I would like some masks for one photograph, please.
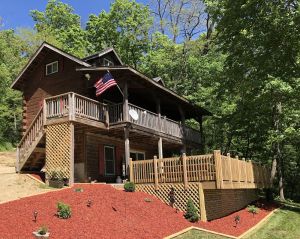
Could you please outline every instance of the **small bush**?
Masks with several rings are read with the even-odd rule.
[[[40,227],[37,232],[39,233],[37,234],[44,235],[48,232],[48,228],[47,227],[43,225],[43,226]]]
[[[254,215],[259,213],[259,208],[258,208],[254,205],[250,205],[247,207],[247,211],[253,214],[253,217]]]
[[[57,215],[58,217],[63,219],[67,219],[71,217],[71,210],[70,206],[62,202],[58,202],[57,205]]]
[[[194,204],[192,200],[190,198],[187,203],[187,208],[186,212],[184,216],[188,221],[193,222],[197,222],[199,220],[199,216],[197,210],[197,209]]]
[[[135,190],[135,184],[132,182],[127,182],[124,184],[124,188],[126,192],[134,192]]]

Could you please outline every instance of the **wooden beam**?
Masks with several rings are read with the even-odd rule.
[[[70,125],[71,135],[70,156],[70,173],[69,186],[72,186],[74,183],[74,154],[75,142],[74,125],[72,122]]]
[[[221,157],[221,151],[219,150],[214,150],[213,153],[214,158],[215,162],[216,179],[216,187],[219,189],[221,189],[222,176],[222,172]]]
[[[199,189],[198,187],[199,193],[199,202],[200,206],[199,204],[200,210],[200,220],[204,222],[207,222],[207,217],[206,213],[205,200],[204,192],[203,188],[202,183],[199,183]]]
[[[153,162],[154,170],[154,178],[155,190],[158,190],[158,173],[157,160],[157,156],[154,156]]]
[[[129,172],[128,171],[129,162],[130,154],[130,149],[129,134],[129,129],[130,128],[126,127],[124,129],[125,146],[125,158],[126,166],[126,170],[127,176]]]
[[[128,98],[128,85],[127,81],[124,82],[123,95],[124,93],[123,100],[123,111],[124,119],[122,119],[126,122],[130,121],[129,120],[129,113]]]
[[[185,191],[188,187],[188,183],[187,170],[186,155],[185,153],[182,154],[183,170],[183,180]]]
[[[159,159],[162,159],[163,157],[163,150],[162,137],[159,137],[158,144],[158,151]]]

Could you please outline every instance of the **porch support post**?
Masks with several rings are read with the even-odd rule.
[[[125,138],[125,155],[126,169],[126,173],[127,177],[129,173],[128,166],[129,168],[130,151],[129,133],[129,128],[127,127],[124,128]]]
[[[70,173],[69,186],[72,186],[74,183],[74,151],[75,141],[74,124],[72,123],[70,123],[71,136],[71,140],[70,157]]]
[[[162,127],[161,114],[161,110],[160,99],[158,99],[160,98],[156,99],[156,109],[158,116],[158,125],[160,133],[162,131]]]
[[[127,81],[125,81],[123,91],[124,96],[123,97],[123,109],[124,121],[127,122],[129,121],[129,114],[128,116],[129,112],[128,99],[128,85]]]
[[[178,107],[181,118],[181,123],[183,138],[183,142],[182,153],[186,153],[186,135],[185,130],[186,132],[185,127],[185,115],[183,110],[181,106]]]
[[[200,140],[201,150],[200,148],[201,153],[203,153],[204,155],[205,140],[203,132],[203,117],[202,115],[198,118],[198,122],[200,126]]]
[[[159,159],[162,159],[163,157],[163,150],[162,137],[159,137],[158,144],[158,151]]]

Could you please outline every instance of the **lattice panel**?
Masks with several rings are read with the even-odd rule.
[[[184,184],[182,183],[166,183],[162,184],[159,184],[158,190],[156,192],[154,184],[136,184],[136,190],[139,191],[145,192],[155,196],[164,202],[168,204],[169,204],[169,193],[172,187],[175,189],[175,202],[174,207],[175,207],[181,211],[186,211],[186,205],[189,198],[193,200],[194,204],[197,208],[199,214],[200,214],[199,193],[198,183],[189,183],[188,185],[188,189],[184,191]]]
[[[53,171],[57,171],[61,172],[62,176],[69,179],[71,175],[70,176],[71,160],[71,155],[72,137],[71,126],[69,122],[64,123],[48,125],[46,129],[46,171],[47,175]]]

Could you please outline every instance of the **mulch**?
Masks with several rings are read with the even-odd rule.
[[[262,209],[258,214],[254,216],[245,210],[240,211],[224,218],[205,223],[201,222],[195,223],[191,223],[184,219],[183,213],[176,211],[153,196],[140,192],[130,193],[114,189],[111,185],[91,184],[83,184],[61,190],[25,198],[0,205],[0,239],[21,238],[34,238],[32,232],[36,230],[42,225],[46,225],[49,229],[51,238],[61,239],[59,238],[77,238],[162,238],[177,232],[191,226],[196,226],[211,230],[236,236],[241,234],[257,223],[275,208],[272,206],[268,209]],[[70,205],[72,209],[72,216],[68,219],[59,219],[56,215],[56,206],[57,202],[63,202]],[[234,217],[236,214],[240,215],[241,221],[239,225],[235,228]],[[33,220],[33,211],[38,211],[37,222]],[[84,192],[75,192],[74,188],[82,188]],[[92,201],[91,207],[86,206],[88,199]],[[151,202],[146,202],[145,198],[151,199]]]
[[[281,206],[275,203],[269,203],[264,201],[260,201],[256,204],[258,204],[259,210],[258,214],[253,215],[253,214],[248,212],[246,208],[231,214],[225,217],[207,222],[198,222],[194,224],[194,226],[221,233],[237,237],[239,236],[253,227],[268,215],[274,210]],[[239,216],[240,220],[237,225],[235,221],[236,216]]]

